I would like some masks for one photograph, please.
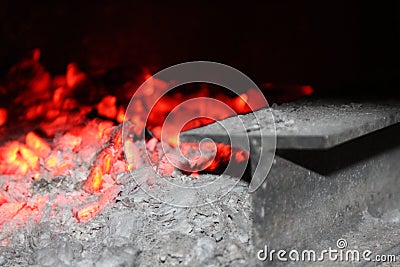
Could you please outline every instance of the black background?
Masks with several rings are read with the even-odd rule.
[[[264,1],[260,3],[248,1],[217,2],[148,3],[144,1],[99,1],[93,2],[53,1],[49,2],[31,1],[1,1],[0,6],[0,70],[3,74],[31,49],[38,47],[42,50],[42,62],[53,73],[63,73],[68,62],[75,61],[85,70],[92,72],[127,66],[149,66],[156,70],[178,63],[191,60],[209,60],[228,64],[244,72],[258,83],[275,82],[310,84],[320,91],[334,91],[342,94],[387,93],[396,90],[400,71],[399,62],[400,13],[398,4],[382,1],[369,4],[365,1]]]

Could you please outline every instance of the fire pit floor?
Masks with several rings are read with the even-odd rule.
[[[251,203],[245,182],[239,182],[229,194],[220,201],[194,208],[179,208],[163,203],[148,195],[142,188],[156,194],[159,189],[168,194],[169,183],[160,181],[151,188],[145,183],[139,188],[130,175],[124,175],[118,178],[123,182],[120,193],[112,206],[108,206],[99,214],[85,223],[79,222],[69,213],[62,217],[43,216],[40,222],[15,231],[15,225],[11,224],[0,233],[0,239],[4,241],[0,249],[0,266],[33,266],[142,266],[207,264],[228,266],[243,265],[250,256],[251,215]],[[184,197],[182,204],[192,205],[201,204],[218,196],[223,188],[227,186],[232,187],[237,181],[230,176],[201,175],[196,179],[182,175],[174,178],[187,185],[192,185],[215,179],[215,191],[199,192],[194,196]],[[67,180],[60,181],[56,189],[53,184],[37,181],[34,186],[35,195],[50,190],[54,196],[60,191],[74,186]],[[143,169],[133,174],[141,178]]]

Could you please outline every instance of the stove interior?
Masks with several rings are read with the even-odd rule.
[[[117,259],[152,258],[151,244],[161,245],[149,237],[152,224],[168,224],[176,211],[138,192],[140,187],[156,188],[165,182],[158,179],[208,180],[221,174],[229,161],[233,160],[238,164],[247,164],[251,153],[222,143],[214,144],[180,141],[173,124],[163,130],[167,133],[161,137],[163,123],[172,110],[181,103],[195,97],[209,97],[226,103],[234,113],[202,104],[186,107],[180,114],[191,114],[196,118],[183,125],[182,132],[233,116],[250,112],[249,103],[265,96],[270,105],[285,103],[310,95],[349,96],[394,96],[393,88],[398,83],[400,28],[398,4],[374,5],[362,2],[337,1],[327,8],[325,3],[312,1],[305,4],[295,1],[236,4],[225,2],[210,4],[177,4],[128,1],[116,2],[84,2],[56,1],[45,3],[3,1],[0,5],[0,34],[4,37],[0,47],[0,244],[2,248],[0,263],[11,264],[21,263],[45,265],[45,255],[51,248],[64,257],[52,259],[48,264],[120,263]],[[152,76],[160,70],[178,63],[198,60],[216,61],[237,68],[254,80],[263,93],[246,88],[238,96],[214,84],[196,83],[180,86],[161,98],[150,112],[147,107],[158,89],[167,85]],[[220,207],[214,207],[214,215],[202,207],[197,216],[180,223],[170,237],[178,239],[195,232],[210,233],[219,245],[222,219],[213,217]],[[233,263],[236,250],[241,251],[250,242],[246,234],[249,226],[238,227],[238,221],[231,218],[224,225],[233,229],[234,234],[222,250]],[[185,258],[179,251],[174,254],[160,249],[156,261],[182,264]],[[182,153],[189,161],[195,159],[197,164],[186,164],[181,170],[170,163],[167,156]],[[133,101],[134,112],[126,116],[126,108],[137,89],[146,80],[152,85]],[[242,191],[229,199],[237,201],[229,209],[249,208],[249,203],[242,199]],[[202,239],[192,237],[187,246],[214,247]],[[132,133],[128,141],[122,138],[122,123],[129,121]],[[189,260],[207,262],[207,248]],[[158,176],[153,175],[145,169],[148,159]],[[213,119],[205,117],[206,109],[215,108]],[[250,217],[247,211],[235,212],[237,218]],[[90,242],[98,243],[105,238],[102,251],[99,246],[90,246]],[[209,229],[197,229],[201,223],[209,224]],[[131,236],[142,235],[134,245]],[[109,229],[109,236],[95,227]],[[137,210],[150,215],[141,218]],[[145,226],[138,218],[149,220]],[[167,143],[167,151],[161,147],[161,143]],[[27,246],[31,254],[22,253]],[[131,171],[136,178],[132,182]],[[18,251],[13,257],[11,250]],[[147,232],[137,232],[145,228]],[[145,147],[140,145],[144,139]]]

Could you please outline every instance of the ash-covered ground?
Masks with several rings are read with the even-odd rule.
[[[77,221],[72,211],[74,207],[64,207],[69,211],[55,217],[45,213],[38,223],[30,222],[17,226],[10,223],[5,224],[0,235],[0,266],[244,266],[252,258],[251,233],[252,222],[250,194],[248,194],[248,184],[228,176],[200,175],[196,180],[189,176],[181,175],[172,179],[188,186],[196,186],[213,181],[212,189],[196,191],[194,195],[178,195],[173,190],[169,190],[171,184],[167,181],[172,177],[165,177],[151,186],[145,183],[139,187],[131,175],[126,174],[119,177],[120,183],[118,196],[105,207],[102,211],[86,222]],[[75,187],[68,179],[54,179],[48,182],[39,180],[33,185],[35,194],[52,192],[56,194],[63,190],[65,195]],[[192,206],[192,208],[175,207],[162,202],[146,193],[147,192],[164,199],[169,198],[180,197],[182,206]],[[194,206],[215,200],[232,187],[231,191],[221,199],[210,204],[194,207]],[[50,213],[52,201],[50,197],[47,205]],[[140,170],[133,175],[141,176]]]

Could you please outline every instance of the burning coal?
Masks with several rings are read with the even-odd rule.
[[[199,171],[214,172],[221,168],[232,159],[241,162],[249,158],[248,152],[222,144],[213,145],[205,143],[180,143],[176,129],[164,129],[166,134],[162,135],[163,123],[172,110],[185,100],[195,97],[208,97],[214,93],[204,84],[200,90],[194,93],[177,91],[161,98],[149,113],[149,105],[157,96],[157,89],[167,86],[164,82],[153,78],[147,70],[140,75],[126,83],[120,91],[111,92],[93,77],[82,71],[75,63],[68,64],[66,74],[52,77],[39,61],[41,51],[35,50],[31,58],[23,60],[10,69],[5,87],[0,87],[4,101],[0,110],[0,121],[2,140],[0,151],[0,226],[7,224],[15,226],[22,225],[28,221],[38,222],[45,216],[62,216],[70,212],[79,222],[88,221],[107,205],[111,205],[120,191],[118,177],[127,172],[144,167],[147,156],[159,175],[171,175],[182,170],[171,163],[169,158],[181,152],[188,161],[180,162],[185,174],[195,177]],[[185,107],[185,111],[177,112],[183,116],[189,114],[198,118],[183,124],[182,131],[204,125],[234,115],[215,106],[213,120],[203,117],[206,105],[199,104]],[[224,94],[214,94],[213,97],[229,105],[234,113],[245,113],[251,110],[248,104],[248,99],[257,100],[256,92],[251,90],[239,96],[228,96]],[[134,112],[125,117],[125,107],[139,84],[146,80],[150,81],[148,86],[133,104]],[[50,190],[39,194],[33,190],[39,184],[45,184],[50,186],[61,186],[66,179],[74,181],[74,187],[64,189],[55,193]],[[130,139],[123,141],[121,123],[125,121],[130,125],[133,135]],[[147,132],[146,147],[142,147],[137,141]],[[152,184],[157,182],[154,177],[145,177],[144,182]],[[167,143],[168,149],[161,149],[161,140]],[[124,153],[123,147],[129,150],[128,154]],[[204,153],[198,153],[201,145]]]

